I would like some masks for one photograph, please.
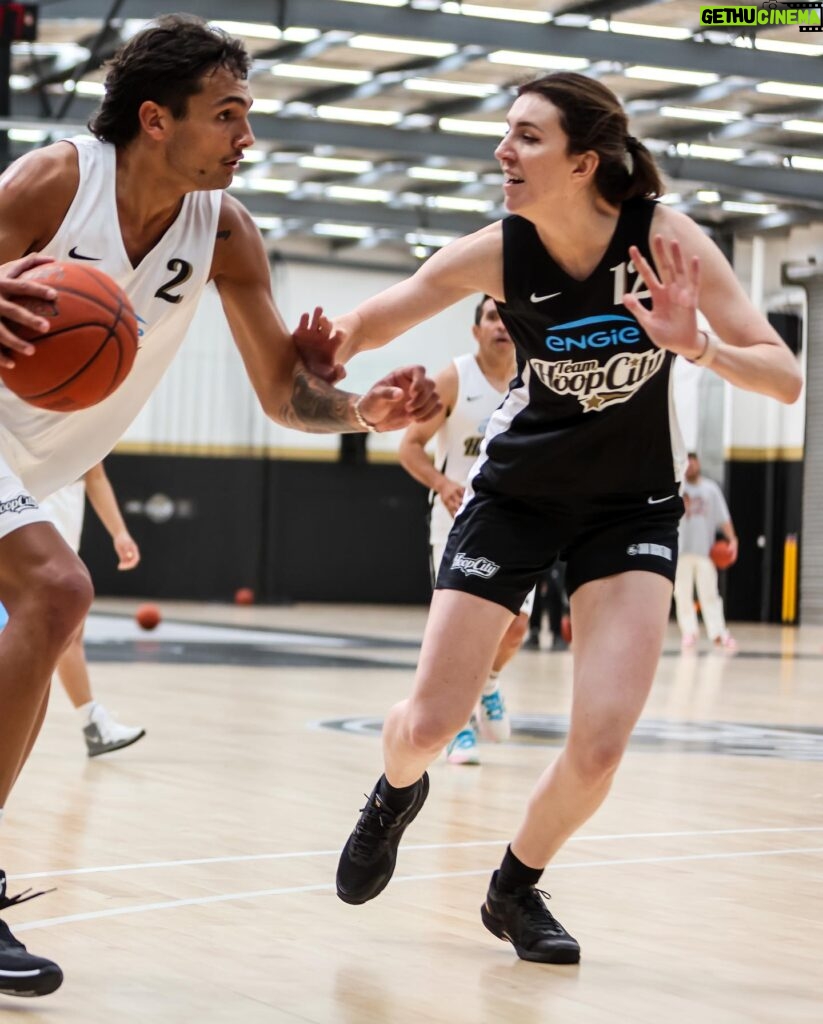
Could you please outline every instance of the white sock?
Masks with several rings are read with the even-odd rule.
[[[482,695],[487,696],[495,692],[498,688],[498,679],[499,673],[493,670],[490,674],[483,688]]]
[[[91,718],[91,713],[95,706],[96,702],[92,700],[80,706],[75,709],[77,713],[81,718],[83,725],[88,724]]]

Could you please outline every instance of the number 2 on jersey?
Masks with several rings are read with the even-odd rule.
[[[173,258],[167,262],[167,269],[172,272],[174,276],[161,286],[155,293],[155,297],[159,298],[174,304],[179,303],[183,298],[182,294],[172,294],[171,289],[183,284],[191,277],[193,268],[191,264],[185,260],[178,258]]]

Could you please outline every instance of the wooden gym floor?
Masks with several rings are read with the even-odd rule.
[[[0,862],[10,875],[10,893],[30,886],[57,890],[4,915],[30,950],[58,960],[67,977],[61,990],[39,1001],[0,999],[2,1019],[37,1024],[223,1024],[441,1024],[689,1024],[820,1023],[823,1011],[823,628],[739,627],[740,654],[731,657],[706,650],[681,656],[673,626],[645,716],[605,806],[565,848],[543,878],[556,914],[583,945],[580,967],[528,965],[482,927],[478,913],[489,875],[519,819],[526,794],[561,737],[570,695],[571,655],[523,650],[502,677],[516,731],[510,744],[484,748],[481,768],[434,765],[430,800],[402,845],[396,877],[381,898],[360,908],[343,905],[332,892],[337,855],[379,770],[381,716],[409,687],[425,609],[304,606],[285,609],[166,605],[164,623],[151,635],[136,631],[128,602],[99,602],[88,632],[96,695],[127,724],[144,724],[149,735],[133,747],[89,762],[75,714],[58,687],[39,744],[8,805],[0,836]]]

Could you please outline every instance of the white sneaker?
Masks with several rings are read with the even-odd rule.
[[[490,693],[481,696],[477,710],[477,719],[479,732],[482,739],[493,742],[505,742],[511,737],[511,723],[502,694],[499,688]]]
[[[448,763],[458,765],[480,765],[480,758],[478,744],[473,728],[467,726],[455,735],[446,748],[446,755]]]
[[[145,736],[145,729],[138,727],[128,727],[117,722],[102,704],[95,703],[90,713],[88,723],[83,729],[89,757],[94,757],[129,746]]]

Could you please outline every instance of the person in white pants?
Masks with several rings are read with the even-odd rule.
[[[709,554],[718,533],[722,533],[731,546],[732,560],[737,558],[738,542],[727,504],[720,488],[715,482],[702,476],[699,458],[694,452],[688,454],[688,462],[681,493],[685,504],[685,512],[679,526],[679,552],[674,591],[677,621],[681,632],[681,642],[684,649],[692,648],[697,644],[699,629],[694,600],[695,587],[708,637],[716,646],[729,650],[736,650],[736,642],[727,629],[722,599],[719,593],[717,570]]]

